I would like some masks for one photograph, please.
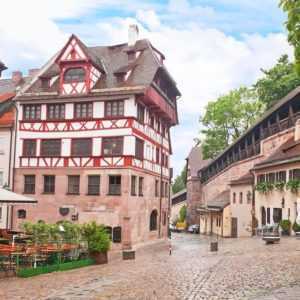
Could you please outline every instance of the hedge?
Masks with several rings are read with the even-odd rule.
[[[20,277],[25,278],[39,275],[58,271],[65,271],[69,270],[83,267],[92,265],[94,264],[94,260],[90,259],[83,259],[85,260],[80,260],[59,264],[43,266],[41,266],[34,268],[24,268],[17,270],[17,276]]]

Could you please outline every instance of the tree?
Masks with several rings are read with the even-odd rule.
[[[179,212],[179,222],[184,222],[186,219],[187,212],[187,208],[185,204],[184,206],[182,206]]]
[[[251,126],[255,120],[264,110],[264,106],[261,101],[257,100],[255,90],[243,87],[230,91],[229,93],[220,97],[215,101],[208,102],[204,116],[200,118],[200,122],[204,129],[200,132],[205,135],[202,145],[204,159],[213,158],[217,156],[222,151],[233,142]]]
[[[294,48],[295,64],[297,73],[300,74],[300,1],[298,0],[280,0],[280,6],[287,15],[286,27],[288,32],[288,40],[289,42]]]
[[[297,74],[294,63],[290,62],[287,55],[282,55],[279,59],[276,65],[271,68],[272,69],[266,70],[262,69],[264,76],[260,79],[254,84],[254,88],[256,91],[259,99],[266,104],[266,107],[269,108],[295,88],[300,85],[300,76]]]
[[[187,173],[186,166],[185,166],[182,171],[181,174],[176,177],[173,184],[172,185],[172,190],[173,194],[175,194],[186,188],[186,175]]]

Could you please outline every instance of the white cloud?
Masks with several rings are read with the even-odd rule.
[[[62,46],[71,32],[77,33],[84,42],[91,42],[97,45],[124,42],[127,38],[127,28],[130,23],[139,23],[141,36],[149,38],[153,44],[167,56],[166,65],[177,82],[183,95],[178,104],[179,116],[181,123],[178,127],[173,129],[173,144],[175,173],[179,172],[184,163],[184,159],[193,143],[193,138],[198,135],[199,128],[198,119],[206,103],[231,89],[243,84],[251,84],[260,74],[260,68],[267,68],[273,65],[280,55],[284,53],[291,53],[284,34],[278,33],[264,35],[256,34],[241,35],[239,39],[211,26],[201,22],[201,15],[212,19],[218,17],[216,10],[208,6],[193,6],[186,0],[173,0],[158,14],[154,6],[132,1],[125,4],[119,0],[85,0],[63,1],[59,0],[49,1],[30,0],[26,1],[11,0],[5,2],[0,21],[0,57],[11,69],[36,67],[44,63]],[[89,21],[73,24],[59,24],[56,20],[64,20],[70,18],[79,18],[97,10],[118,6],[127,11],[133,12],[136,18],[119,17],[102,19],[95,17]],[[167,22],[168,17],[167,12],[170,18],[179,17],[176,26]],[[226,0],[215,0],[220,3]],[[235,0],[229,0],[234,4]]]

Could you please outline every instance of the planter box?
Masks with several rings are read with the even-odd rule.
[[[134,260],[135,258],[135,250],[123,250],[123,260]]]
[[[217,252],[218,250],[218,242],[211,242],[210,245],[210,251],[213,252]]]
[[[90,254],[91,258],[96,262],[94,263],[98,265],[103,264],[107,264],[108,262],[108,257],[107,252],[94,252]]]

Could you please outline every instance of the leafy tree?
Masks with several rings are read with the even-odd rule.
[[[200,122],[204,129],[200,132],[205,135],[202,145],[204,159],[213,158],[225,148],[239,137],[246,130],[250,127],[255,120],[264,110],[264,106],[261,101],[258,101],[256,95],[255,90],[252,90],[245,87],[241,87],[238,89],[232,90],[227,94],[220,97],[215,101],[208,102],[204,116],[200,118]]]
[[[264,76],[260,79],[254,84],[254,88],[256,91],[259,99],[266,104],[266,107],[269,108],[295,88],[300,85],[300,76],[297,74],[294,63],[290,62],[287,55],[282,55],[279,59],[276,65],[271,68],[272,69],[266,70],[262,69]]]
[[[185,166],[182,171],[181,174],[176,177],[173,184],[172,185],[172,190],[173,194],[175,194],[186,188],[186,175],[187,173],[186,166]]]
[[[286,27],[288,31],[288,40],[290,44],[294,47],[294,52],[296,69],[298,74],[300,74],[300,1],[298,0],[280,0],[280,5],[283,10],[283,11],[287,13],[287,16]]]
[[[187,208],[185,204],[184,206],[182,206],[179,212],[179,222],[184,222],[186,219],[187,212]]]

